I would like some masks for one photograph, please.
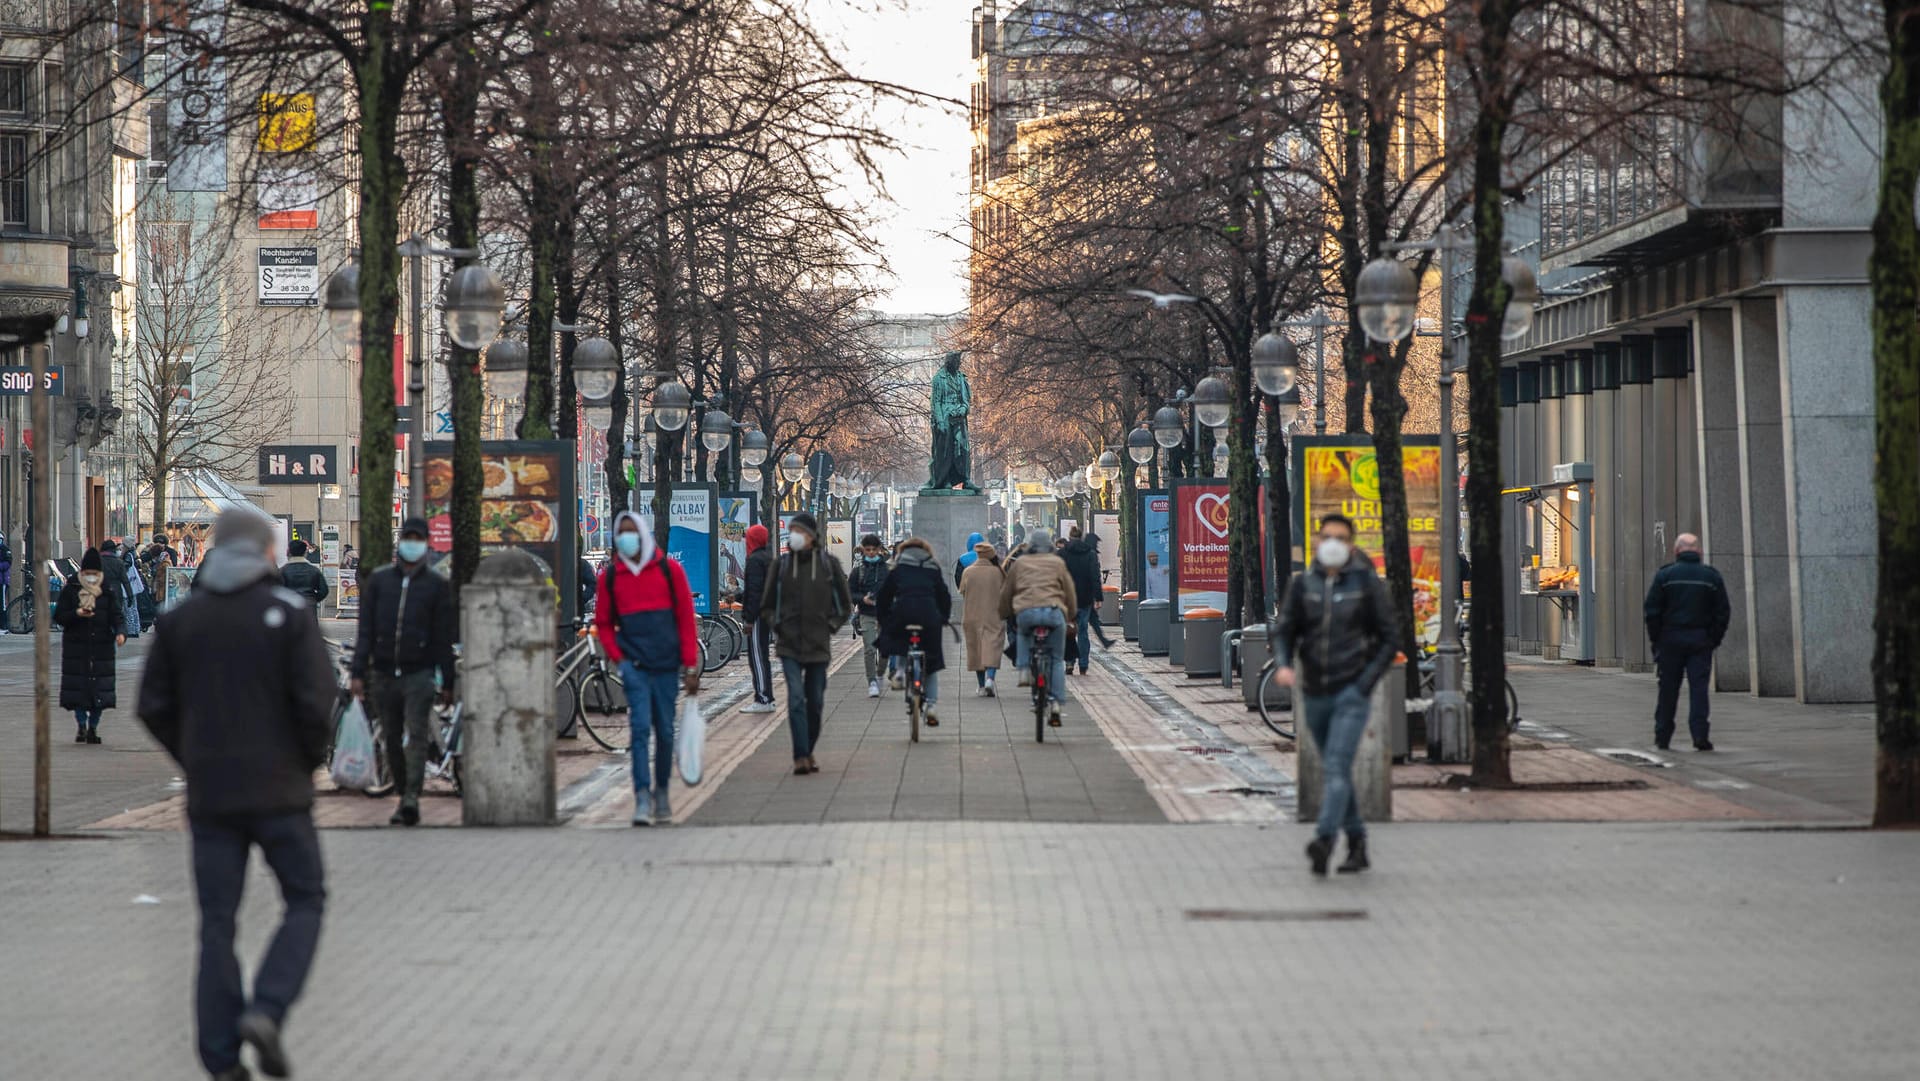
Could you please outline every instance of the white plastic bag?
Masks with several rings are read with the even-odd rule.
[[[699,698],[695,696],[686,696],[677,728],[677,741],[676,754],[682,779],[689,787],[700,784],[703,774],[703,760],[705,736],[705,722]]]
[[[361,702],[351,698],[339,718],[330,766],[330,774],[335,784],[342,788],[363,790],[374,787],[378,783],[376,760],[377,751],[369,722]]]

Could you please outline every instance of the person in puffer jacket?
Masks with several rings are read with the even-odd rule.
[[[624,510],[615,520],[614,553],[598,579],[594,619],[596,632],[610,659],[618,663],[629,708],[631,770],[635,796],[634,826],[671,821],[669,789],[674,750],[674,723],[677,693],[683,685],[687,695],[698,694],[701,671],[697,622],[688,581],[682,565],[659,550],[650,531],[637,514]],[[650,730],[654,741],[652,784],[648,786],[647,737]]]

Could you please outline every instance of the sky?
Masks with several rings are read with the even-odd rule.
[[[884,311],[946,313],[962,310],[966,302],[965,253],[960,241],[965,235],[970,137],[964,107],[973,71],[970,49],[971,0],[803,0],[808,15],[821,32],[839,44],[839,54],[852,73],[954,100],[955,104],[886,105],[881,124],[908,146],[907,152],[884,159],[885,183],[894,203],[875,206],[878,241],[894,273],[893,279],[877,281]],[[865,193],[849,192],[857,200],[866,199]]]

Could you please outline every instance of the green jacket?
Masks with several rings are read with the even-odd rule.
[[[848,620],[852,604],[846,573],[833,555],[814,549],[802,554],[784,553],[767,579],[761,607],[762,619],[771,614],[777,656],[807,663],[823,663],[831,660],[833,636]]]

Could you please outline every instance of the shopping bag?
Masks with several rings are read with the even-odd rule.
[[[339,788],[365,790],[378,784],[376,758],[377,750],[368,719],[360,700],[350,698],[338,721],[330,769],[331,778]]]
[[[677,729],[676,755],[682,780],[689,786],[697,785],[702,781],[705,732],[705,722],[699,698],[695,696],[687,696],[684,701]]]

